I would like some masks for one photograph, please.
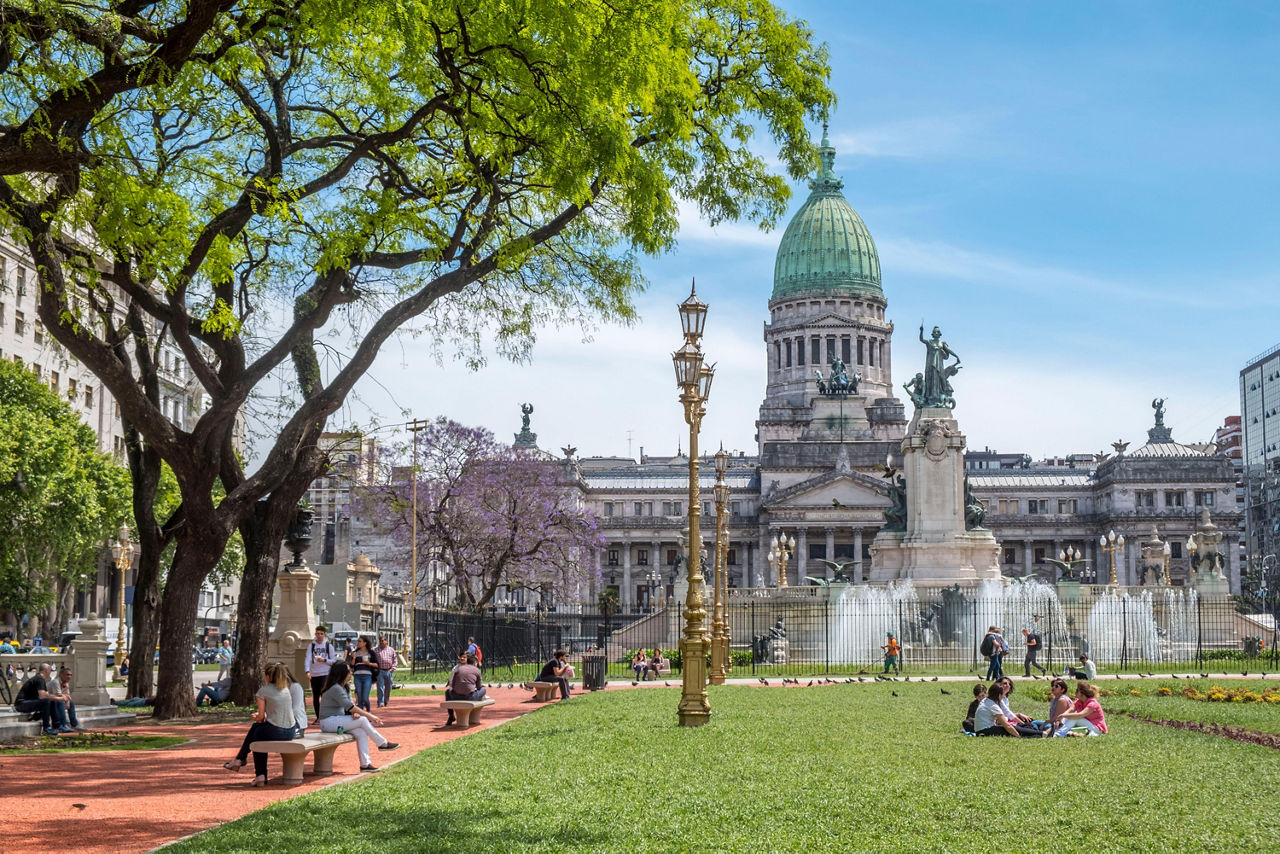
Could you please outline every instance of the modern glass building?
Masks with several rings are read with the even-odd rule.
[[[1280,553],[1280,343],[1250,361],[1240,374],[1247,549],[1251,559],[1260,561],[1264,556]]]

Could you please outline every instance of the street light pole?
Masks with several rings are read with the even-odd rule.
[[[713,581],[714,585],[713,614],[711,636],[711,664],[709,680],[714,685],[724,684],[727,673],[727,633],[726,608],[727,588],[724,584],[726,572],[725,561],[725,515],[729,489],[725,479],[728,463],[728,455],[722,446],[713,458],[716,475],[714,490],[716,514]]]
[[[795,541],[793,537],[789,539],[785,532],[780,536],[776,536],[771,540],[769,553],[767,557],[770,566],[774,568],[775,574],[776,586],[780,588],[788,587],[786,575],[788,562],[795,548]]]
[[[135,550],[135,546],[130,540],[130,533],[127,525],[122,524],[119,529],[117,541],[111,545],[112,556],[119,572],[118,609],[118,634],[114,657],[116,668],[120,667],[125,655],[125,584],[126,574],[130,568]]]
[[[1112,529],[1108,534],[1099,538],[1099,544],[1103,551],[1108,554],[1110,571],[1109,586],[1118,586],[1115,559],[1116,552],[1124,549],[1125,541],[1123,534],[1117,536]]]
[[[408,624],[406,634],[404,654],[412,672],[416,654],[416,607],[418,600],[418,573],[417,569],[418,557],[418,433],[429,426],[429,421],[422,419],[414,419],[410,424],[409,429],[413,434],[413,442],[411,476],[412,480],[411,539],[411,595],[407,615]]]
[[[714,366],[705,366],[700,346],[707,310],[707,305],[696,297],[696,289],[691,287],[691,295],[678,307],[685,342],[672,356],[686,422],[689,426],[689,476],[688,491],[689,513],[688,539],[690,546],[688,560],[688,591],[684,609],[685,627],[680,646],[682,659],[682,694],[678,709],[680,726],[701,726],[710,719],[710,707],[706,691],[707,673],[707,641],[705,635],[704,579],[701,568],[700,501],[698,438],[714,373]]]

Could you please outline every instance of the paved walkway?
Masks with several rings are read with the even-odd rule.
[[[332,777],[316,778],[308,773],[301,785],[290,788],[274,780],[263,788],[252,788],[252,762],[236,774],[225,770],[220,765],[234,756],[247,728],[243,722],[204,725],[139,727],[136,733],[188,736],[192,742],[163,750],[109,751],[0,757],[0,776],[5,782],[0,798],[0,813],[5,817],[0,839],[0,853],[68,848],[84,854],[143,851],[238,818],[280,800],[361,776],[354,744],[338,748]],[[386,724],[379,730],[402,747],[395,752],[372,752],[374,764],[384,767],[434,745],[501,724],[546,704],[532,704],[529,691],[502,687],[488,692],[498,702],[485,710],[481,725],[465,730],[440,726],[444,719],[439,696],[396,697],[380,715]],[[279,759],[272,756],[268,771],[274,779],[282,772]]]

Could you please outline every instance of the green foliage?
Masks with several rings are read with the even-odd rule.
[[[711,687],[712,718],[705,727],[685,729],[675,723],[679,690],[647,689],[597,692],[550,705],[508,724],[431,748],[361,784],[360,797],[333,786],[268,808],[175,845],[175,852],[260,851],[263,838],[281,850],[380,852],[395,850],[452,851],[499,847],[506,851],[910,851],[1041,850],[1083,839],[1099,850],[1270,850],[1278,827],[1267,806],[1280,798],[1280,751],[1148,725],[1108,710],[1110,734],[1102,738],[1014,740],[964,737],[958,727],[970,699],[967,690],[941,696],[937,684],[898,683],[794,688]],[[1248,802],[1224,809],[1223,786],[1240,779]],[[999,792],[981,781],[993,776],[1020,783]],[[467,768],[465,784],[440,786]],[[1034,714],[1042,708],[1017,701],[1013,708]]]
[[[0,528],[0,608],[20,613],[37,613],[51,604],[60,580],[78,587],[94,575],[101,546],[128,517],[130,492],[127,472],[98,450],[95,435],[57,394],[21,366],[3,360],[0,364],[0,518],[7,520]]]

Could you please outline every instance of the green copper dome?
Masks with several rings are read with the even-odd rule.
[[[786,228],[777,252],[772,300],[804,292],[854,296],[882,296],[879,258],[874,242],[863,221],[841,193],[843,183],[833,172],[835,151],[829,142],[825,126],[820,146],[821,170],[811,184],[810,196]]]

